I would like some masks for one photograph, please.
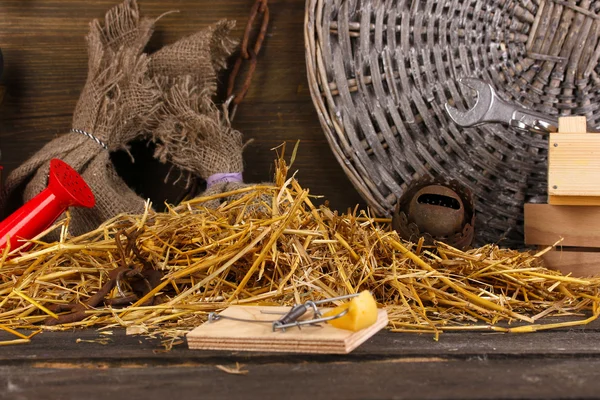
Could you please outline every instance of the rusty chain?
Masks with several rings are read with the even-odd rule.
[[[268,0],[256,0],[252,7],[248,21],[246,25],[241,44],[240,52],[229,77],[227,91],[227,97],[226,106],[232,108],[228,119],[233,120],[237,107],[244,98],[250,86],[253,75],[256,69],[257,57],[260,52],[267,31],[269,20],[269,15]],[[253,46],[249,45],[255,22],[260,14],[262,17],[259,27],[260,27]],[[243,64],[248,64],[245,78],[239,90],[235,92]]]

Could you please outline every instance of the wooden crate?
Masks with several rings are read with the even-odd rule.
[[[548,252],[541,257],[547,267],[558,270],[566,274],[570,273],[577,277],[600,275],[600,207],[594,206],[568,206],[544,204],[525,204],[525,241],[527,245],[550,246],[562,239],[555,249]]]
[[[525,224],[525,243],[529,245],[550,246],[560,242],[555,249],[542,256],[545,266],[578,276],[587,276],[600,275],[600,133],[587,133],[586,121],[585,117],[559,117],[559,132],[549,134],[548,177],[548,204],[526,204],[524,216]]]
[[[600,133],[587,133],[585,117],[564,117],[559,119],[559,133],[550,133],[549,140],[548,167],[548,203],[556,205],[600,205]]]

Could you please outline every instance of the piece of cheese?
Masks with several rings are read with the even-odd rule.
[[[327,322],[337,328],[349,330],[355,332],[372,325],[376,322],[378,314],[376,302],[369,291],[363,291],[349,302],[335,308],[324,314],[325,317],[337,315],[347,309],[349,310],[345,315],[339,318]]]

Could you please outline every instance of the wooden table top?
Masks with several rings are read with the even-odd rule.
[[[0,398],[15,399],[59,398],[113,399],[165,399],[176,394],[178,398],[327,399],[415,399],[584,398],[598,398],[600,357],[600,323],[588,328],[541,332],[535,334],[443,333],[437,343],[430,334],[393,333],[383,330],[349,355],[312,355],[189,350],[184,342],[166,353],[157,341],[138,336],[126,336],[123,329],[115,329],[110,337],[93,330],[43,333],[35,337],[30,344],[2,348],[0,352]],[[245,374],[237,375],[223,371],[220,367],[236,369],[236,362]],[[107,336],[109,343],[100,344],[93,341]]]
[[[348,356],[325,356],[265,353],[243,353],[188,350],[185,343],[163,353],[159,341],[126,335],[117,329],[106,345],[83,340],[96,340],[100,335],[92,330],[40,334],[29,344],[0,349],[0,399],[67,398],[149,399],[186,398],[383,398],[597,398],[600,381],[596,367],[600,367],[600,323],[584,329],[550,331],[534,334],[444,333],[437,343],[430,335],[381,332]],[[8,173],[56,135],[68,131],[74,106],[86,77],[87,59],[84,37],[90,20],[101,17],[118,0],[27,0],[1,0],[0,5],[0,46],[4,54],[5,72],[0,81],[8,90],[0,111],[0,137],[1,163]],[[329,148],[313,108],[306,80],[303,36],[304,0],[270,0],[271,25],[250,91],[239,110],[233,125],[254,141],[245,152],[247,182],[267,181],[273,172],[273,148],[286,141],[289,146],[301,139],[300,151],[294,166],[302,185],[329,198],[332,207],[343,210],[362,202],[339,166]],[[183,0],[177,1],[139,0],[142,12],[154,16],[175,8],[182,12],[162,18],[150,47],[156,48],[225,17],[239,21],[234,36],[240,37],[253,0]],[[127,157],[115,156],[123,174],[132,180],[146,182],[147,196],[154,196],[154,205],[177,190],[157,184],[163,171],[139,145],[133,149],[139,161],[134,165],[128,164]],[[233,367],[239,361],[247,375],[232,375],[216,367]],[[9,339],[8,335],[0,334],[0,340]]]

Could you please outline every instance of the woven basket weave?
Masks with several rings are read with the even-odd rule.
[[[453,178],[471,189],[476,199],[476,243],[503,241],[502,245],[522,245],[523,205],[525,201],[542,202],[546,200],[546,175],[547,143],[543,136],[519,132],[498,124],[466,129],[453,125],[442,108],[447,101],[463,110],[474,104],[475,93],[455,83],[459,77],[478,77],[492,84],[501,98],[534,110],[556,115],[586,115],[589,127],[599,126],[600,71],[598,67],[600,22],[600,2],[549,0],[412,0],[306,0],[305,41],[309,86],[323,129],[338,160],[357,189],[377,213],[390,216],[395,203],[411,181],[425,174]]]

